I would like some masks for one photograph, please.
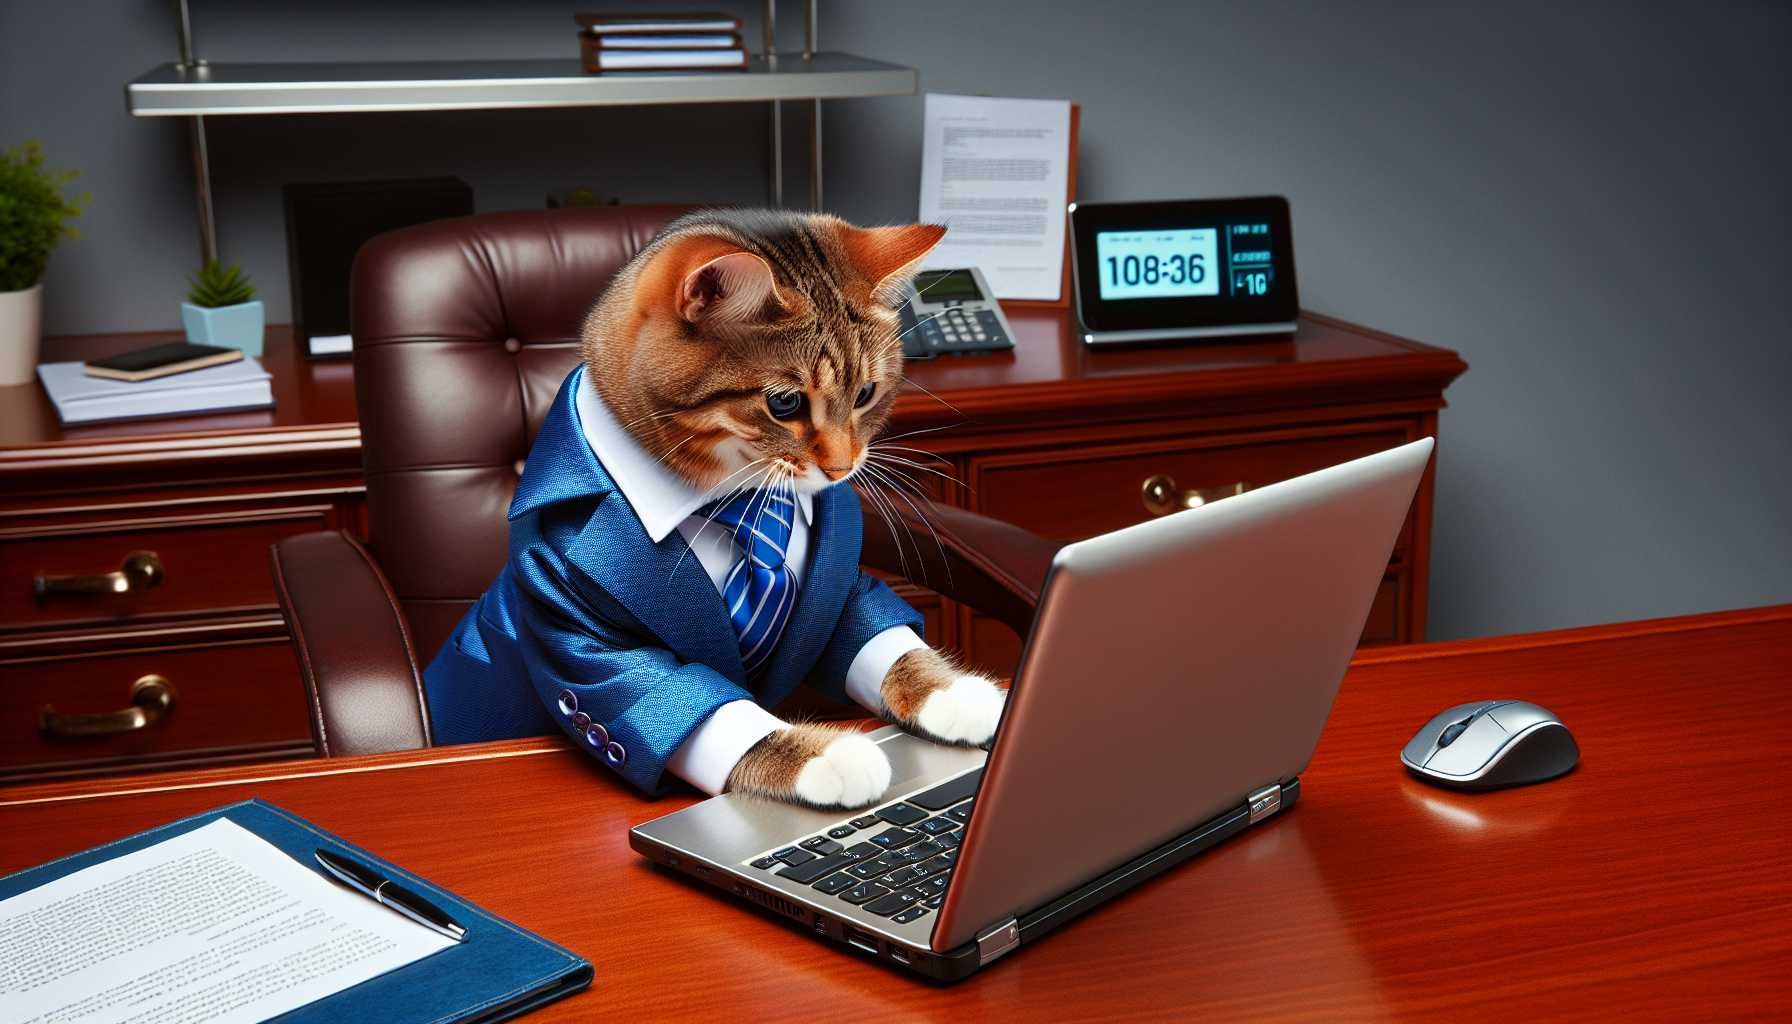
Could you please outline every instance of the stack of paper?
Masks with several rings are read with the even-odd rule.
[[[81,362],[48,363],[38,366],[38,374],[64,425],[229,410],[267,408],[273,405],[270,375],[255,358],[245,357],[240,361],[146,381],[126,382],[86,376]]]

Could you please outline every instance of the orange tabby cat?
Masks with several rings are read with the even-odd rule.
[[[945,230],[930,224],[858,229],[833,216],[767,211],[703,211],[677,221],[622,271],[587,319],[582,332],[584,365],[602,400],[640,446],[686,482],[722,494],[746,484],[789,487],[803,496],[850,483],[866,462],[900,388],[903,367],[897,313],[906,284]],[[815,806],[860,806],[875,800],[890,783],[891,767],[877,746],[857,733],[816,725],[786,723],[749,748],[728,773],[727,788]],[[991,739],[1006,696],[989,678],[962,669],[937,652],[919,647],[902,654],[885,673],[874,711],[913,732],[943,742],[980,745]]]

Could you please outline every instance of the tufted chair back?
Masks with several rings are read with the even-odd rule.
[[[405,613],[417,657],[426,663],[504,564],[507,550],[506,512],[530,448],[561,382],[578,360],[578,331],[584,315],[617,271],[687,206],[610,207],[497,213],[443,220],[387,233],[365,244],[354,262],[351,301],[355,375],[373,550]]]

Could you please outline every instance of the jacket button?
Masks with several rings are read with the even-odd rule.
[[[522,346],[520,340],[513,337],[505,340],[504,345],[506,351],[513,354],[519,351]]]
[[[560,711],[565,715],[571,715],[578,710],[578,701],[576,695],[569,689],[563,689],[559,692],[557,700]]]
[[[623,745],[615,741],[610,741],[605,749],[605,760],[614,767],[621,768],[626,762],[627,754]]]
[[[586,730],[584,735],[587,742],[596,749],[603,749],[609,744],[609,737],[606,727],[600,723],[592,723]]]
[[[585,731],[592,723],[590,716],[581,711],[572,715],[571,720],[574,727],[580,732]]]

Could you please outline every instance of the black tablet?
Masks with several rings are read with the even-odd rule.
[[[1085,341],[1092,344],[1254,334],[1292,333],[1299,310],[1289,208],[1284,197],[1271,196],[1229,199],[1071,204],[1069,216],[1077,306]]]

